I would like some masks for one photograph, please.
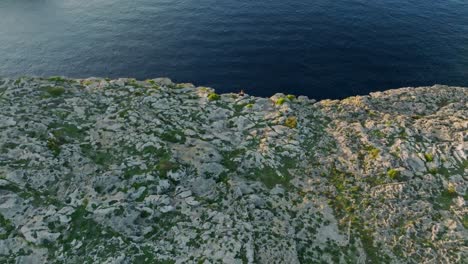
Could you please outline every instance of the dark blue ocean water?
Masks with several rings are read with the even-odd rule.
[[[61,75],[72,77],[100,76],[105,77],[135,77],[139,79],[167,76],[178,82],[191,82],[214,87],[220,92],[244,90],[251,94],[267,96],[277,92],[303,94],[315,98],[337,98],[391,88],[439,83],[468,86],[468,0],[237,0],[159,0],[0,0],[0,76],[38,75],[42,76]]]

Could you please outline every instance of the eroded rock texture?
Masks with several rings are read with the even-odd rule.
[[[143,81],[128,79],[108,80],[104,79],[23,78],[19,79],[0,79],[0,263],[387,263],[463,263],[467,258],[467,185],[468,89],[442,86],[398,89],[340,100],[316,102],[305,97],[279,94],[269,98],[232,94],[217,95],[210,88],[174,83],[165,78]]]

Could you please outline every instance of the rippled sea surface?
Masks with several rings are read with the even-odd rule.
[[[429,85],[437,83],[468,86],[468,0],[259,0],[200,0],[194,1],[178,0],[0,0],[0,76],[38,75],[42,76],[61,75],[72,77],[100,76],[105,77],[135,77],[139,79],[167,76],[178,82],[186,82],[215,87],[220,93],[243,90],[250,94],[268,96],[277,92],[303,94],[313,98],[337,98],[379,90],[406,86]]]

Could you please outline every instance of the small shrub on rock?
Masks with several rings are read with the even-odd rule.
[[[280,98],[276,101],[276,105],[280,105],[285,104],[283,103],[287,100],[284,98]]]
[[[456,195],[456,190],[454,185],[453,184],[449,184],[447,190],[447,192],[448,194],[453,196]]]
[[[433,155],[429,153],[425,153],[424,156],[427,162],[432,162],[434,159]]]
[[[55,157],[59,155],[61,151],[61,149],[60,147],[62,143],[57,139],[53,138],[49,138],[47,141],[47,146],[52,152]]]
[[[65,93],[65,89],[62,87],[56,86],[58,87],[49,87],[45,88],[45,91],[51,96],[56,97],[60,96]]]
[[[210,93],[208,96],[208,100],[211,101],[219,100],[220,99],[220,95],[219,95],[215,93]]]
[[[399,176],[400,172],[398,170],[394,169],[390,169],[389,171],[388,169],[387,175],[390,177],[388,178],[395,179]]]
[[[285,122],[285,126],[286,126],[292,129],[297,127],[297,118],[292,116],[290,117],[288,117]]]
[[[53,76],[55,77],[50,77],[48,80],[50,81],[62,83],[67,82],[68,80],[62,77],[58,76]]]
[[[365,149],[368,153],[369,158],[373,160],[377,159],[380,153],[380,150],[375,147],[371,145],[367,145],[369,146],[365,146]]]

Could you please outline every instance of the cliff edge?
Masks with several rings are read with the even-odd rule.
[[[269,99],[237,94],[216,94],[213,89],[186,84],[176,84],[165,78],[142,81],[131,79],[114,80],[94,78],[77,80],[57,77],[47,79],[26,77],[18,79],[0,79],[0,263],[326,263],[461,263],[468,258],[467,178],[468,92],[467,88],[440,86],[398,89],[338,100],[313,101],[303,96],[276,94]]]

